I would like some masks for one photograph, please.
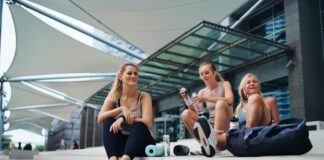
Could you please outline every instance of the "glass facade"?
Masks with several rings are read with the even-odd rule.
[[[279,119],[281,120],[286,119],[291,117],[290,104],[289,98],[290,100],[288,86],[288,81],[287,77],[284,78],[282,78],[267,82],[261,83],[261,85],[263,96],[271,96],[276,98],[278,106],[279,114]]]
[[[286,31],[285,25],[284,10],[284,6],[283,2],[280,2],[264,10],[252,18],[251,17],[248,21],[248,32],[255,34],[270,40],[285,44],[287,43],[285,29]]]
[[[287,44],[286,35],[285,21],[284,14],[284,5],[282,0],[277,3],[260,10],[250,18],[247,20],[247,24],[248,32],[262,37],[271,40],[278,42],[278,43]],[[290,118],[291,116],[289,97],[288,82],[288,77],[282,78],[266,82],[261,84],[262,92],[264,96],[275,96],[278,104],[279,114],[279,120]]]

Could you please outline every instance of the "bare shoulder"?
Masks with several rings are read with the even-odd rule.
[[[206,88],[202,88],[204,89],[199,90],[198,95],[205,95]]]
[[[149,93],[142,91],[141,93],[143,98],[151,98],[151,95]]]
[[[223,88],[227,87],[231,87],[231,85],[229,81],[224,81],[222,82],[222,86]]]

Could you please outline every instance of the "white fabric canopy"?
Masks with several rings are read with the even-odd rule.
[[[10,5],[10,9],[12,13],[15,25],[17,36],[17,49],[13,63],[8,71],[4,76],[7,77],[15,77],[36,75],[66,73],[90,73],[115,72],[124,61],[108,54],[99,51],[93,48],[87,46],[63,34],[44,23],[17,5]],[[60,103],[65,102],[32,89],[19,82],[11,82],[12,93],[12,97],[7,107],[10,109],[23,106]],[[99,81],[55,83],[41,83],[41,84],[62,92],[73,97],[84,101],[100,89],[109,83],[111,79]],[[48,109],[44,111],[71,121],[71,113],[78,106],[72,105],[71,106],[61,107],[54,109]],[[32,117],[39,116],[39,113],[32,113],[27,110],[21,110],[19,111],[12,111],[11,115],[7,121],[11,121],[28,117]],[[48,122],[38,124],[48,130],[50,122],[53,118],[48,117],[49,120],[43,121],[44,118],[39,120],[41,122]],[[23,127],[36,133],[40,133],[38,127]],[[17,125],[11,124],[9,130],[16,129]],[[35,119],[29,122],[37,124]]]
[[[79,20],[95,27],[107,33],[113,34],[106,26],[116,32],[132,44],[150,54],[153,53],[200,22],[204,20],[217,23],[248,0],[176,0],[139,0],[135,1],[131,0],[122,0],[118,1],[108,0],[77,0],[73,1],[61,0],[31,0],[34,2]],[[116,72],[120,64],[124,63],[125,61],[116,57],[85,45],[60,32],[41,21],[22,8],[22,6],[15,4],[11,4],[10,7],[15,25],[17,40],[17,48],[15,57],[13,63],[8,71],[3,75],[8,78],[24,76],[50,74],[69,73],[97,73]],[[9,109],[22,106],[46,104],[67,103],[63,101],[34,90],[29,87],[18,82],[12,82],[12,98],[8,105]],[[59,83],[40,83],[43,85],[64,93],[80,100],[84,101],[100,89],[112,81],[112,79],[98,81]],[[45,116],[37,112],[33,112],[29,110],[12,111],[9,121],[15,122],[11,126],[9,130],[20,128],[40,134],[41,127],[49,129],[53,117]],[[38,109],[42,112],[46,112],[71,121],[71,112],[78,106],[72,104],[68,106],[44,109]],[[25,118],[32,118],[26,122],[35,125],[32,127],[18,122]],[[73,3],[75,3],[91,15],[87,14]],[[95,20],[100,20],[102,24]]]
[[[91,1],[87,0],[73,0],[75,1],[58,0],[54,1],[50,0],[31,0],[34,2],[75,18],[106,32],[111,32],[105,27],[99,23],[75,5],[72,3],[75,3],[111,29],[116,32],[134,45],[149,53],[150,55],[200,22],[204,20],[217,23],[227,16],[248,0],[175,0],[117,0],[95,0]]]

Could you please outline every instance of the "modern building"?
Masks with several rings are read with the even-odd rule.
[[[172,140],[182,139],[190,137],[180,119],[180,115],[185,106],[183,101],[178,94],[180,87],[187,87],[192,93],[203,87],[197,72],[199,63],[206,58],[213,61],[226,80],[230,80],[235,96],[235,105],[238,101],[237,88],[243,75],[250,72],[256,74],[261,82],[263,95],[276,97],[279,108],[279,118],[284,119],[292,117],[301,117],[309,121],[323,121],[324,106],[323,97],[324,83],[324,52],[323,48],[324,42],[324,0],[248,0],[240,3],[239,7],[234,7],[227,16],[216,22],[201,21],[197,23],[167,44],[139,62],[142,73],[138,87],[142,90],[148,92],[152,95],[155,115],[155,123],[153,130],[158,141],[163,134],[169,134]],[[99,111],[94,107],[83,107],[80,116],[80,130],[79,135],[76,134],[82,147],[102,146],[102,126],[97,124],[96,117]],[[101,106],[110,89],[112,82],[104,83],[104,87],[88,98],[84,103]],[[48,143],[53,146],[57,145],[60,139],[49,136]]]
[[[323,23],[322,21],[324,1],[271,0],[269,1],[249,1],[241,6],[220,22],[226,28],[217,28],[220,26],[203,22],[194,27],[152,55],[144,62],[140,63],[142,71],[161,76],[155,79],[143,77],[143,85],[139,87],[152,94],[154,98],[154,106],[156,115],[155,124],[155,132],[158,140],[165,134],[170,134],[172,140],[185,138],[191,136],[185,132],[185,128],[179,119],[180,114],[185,107],[185,105],[178,94],[178,89],[182,86],[188,87],[191,91],[195,91],[203,87],[203,83],[199,82],[197,70],[197,64],[201,60],[200,56],[205,52],[214,51],[208,58],[214,62],[225,78],[231,82],[235,96],[236,105],[238,100],[237,88],[241,79],[244,74],[250,72],[256,74],[261,81],[263,96],[275,96],[277,100],[279,108],[279,116],[280,120],[292,117],[299,117],[306,118],[307,121],[322,121],[324,117],[320,115],[324,110],[322,107],[324,102],[321,99],[324,86],[321,82],[323,81],[324,63],[323,51],[322,47],[323,43]],[[246,41],[230,44],[232,48],[226,52],[221,53],[209,48],[208,41],[211,43],[220,40],[221,34],[232,34],[231,28],[245,34],[241,37],[249,39]],[[211,28],[215,27],[215,31],[210,31],[206,37],[199,35],[199,29],[202,26]],[[269,54],[267,50],[271,50],[271,46],[277,46],[281,43],[289,48],[283,47],[285,51],[275,50],[280,54],[274,53]],[[253,58],[243,63],[239,62],[240,58],[248,58],[248,56],[254,56],[254,54],[265,54],[255,59]],[[270,40],[276,42],[272,44],[267,41],[262,44],[255,43],[253,39],[255,36],[264,40]],[[108,93],[110,85],[98,92],[95,96],[102,94],[103,92]],[[89,102],[101,104],[103,102],[90,98]],[[222,54],[232,55],[225,57],[218,56],[213,57],[213,55]],[[165,65],[161,67],[154,66],[153,62]],[[181,73],[185,74],[185,69],[190,75],[181,77]],[[241,47],[247,45],[248,50]],[[170,68],[176,68],[173,73]]]

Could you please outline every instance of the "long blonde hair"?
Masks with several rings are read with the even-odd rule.
[[[117,74],[116,74],[114,82],[112,87],[108,95],[108,99],[113,102],[115,102],[121,97],[123,89],[123,84],[121,80],[119,79],[121,75],[125,72],[127,66],[132,66],[136,68],[138,72],[139,70],[139,69],[136,64],[130,63],[126,63],[122,65],[121,66]]]
[[[245,84],[246,79],[249,77],[255,77],[258,82],[259,94],[262,95],[261,91],[260,82],[255,74],[249,73],[248,73],[244,75],[241,81],[238,89],[238,93],[240,98],[240,101],[237,107],[236,108],[235,113],[235,117],[239,117],[240,114],[242,110],[245,103],[247,102],[248,98],[244,90]]]
[[[199,68],[205,65],[209,65],[211,70],[216,73],[216,77],[215,78],[217,82],[222,81],[224,81],[224,79],[221,75],[216,69],[215,65],[210,61],[208,60],[206,60],[202,62],[199,66]]]

